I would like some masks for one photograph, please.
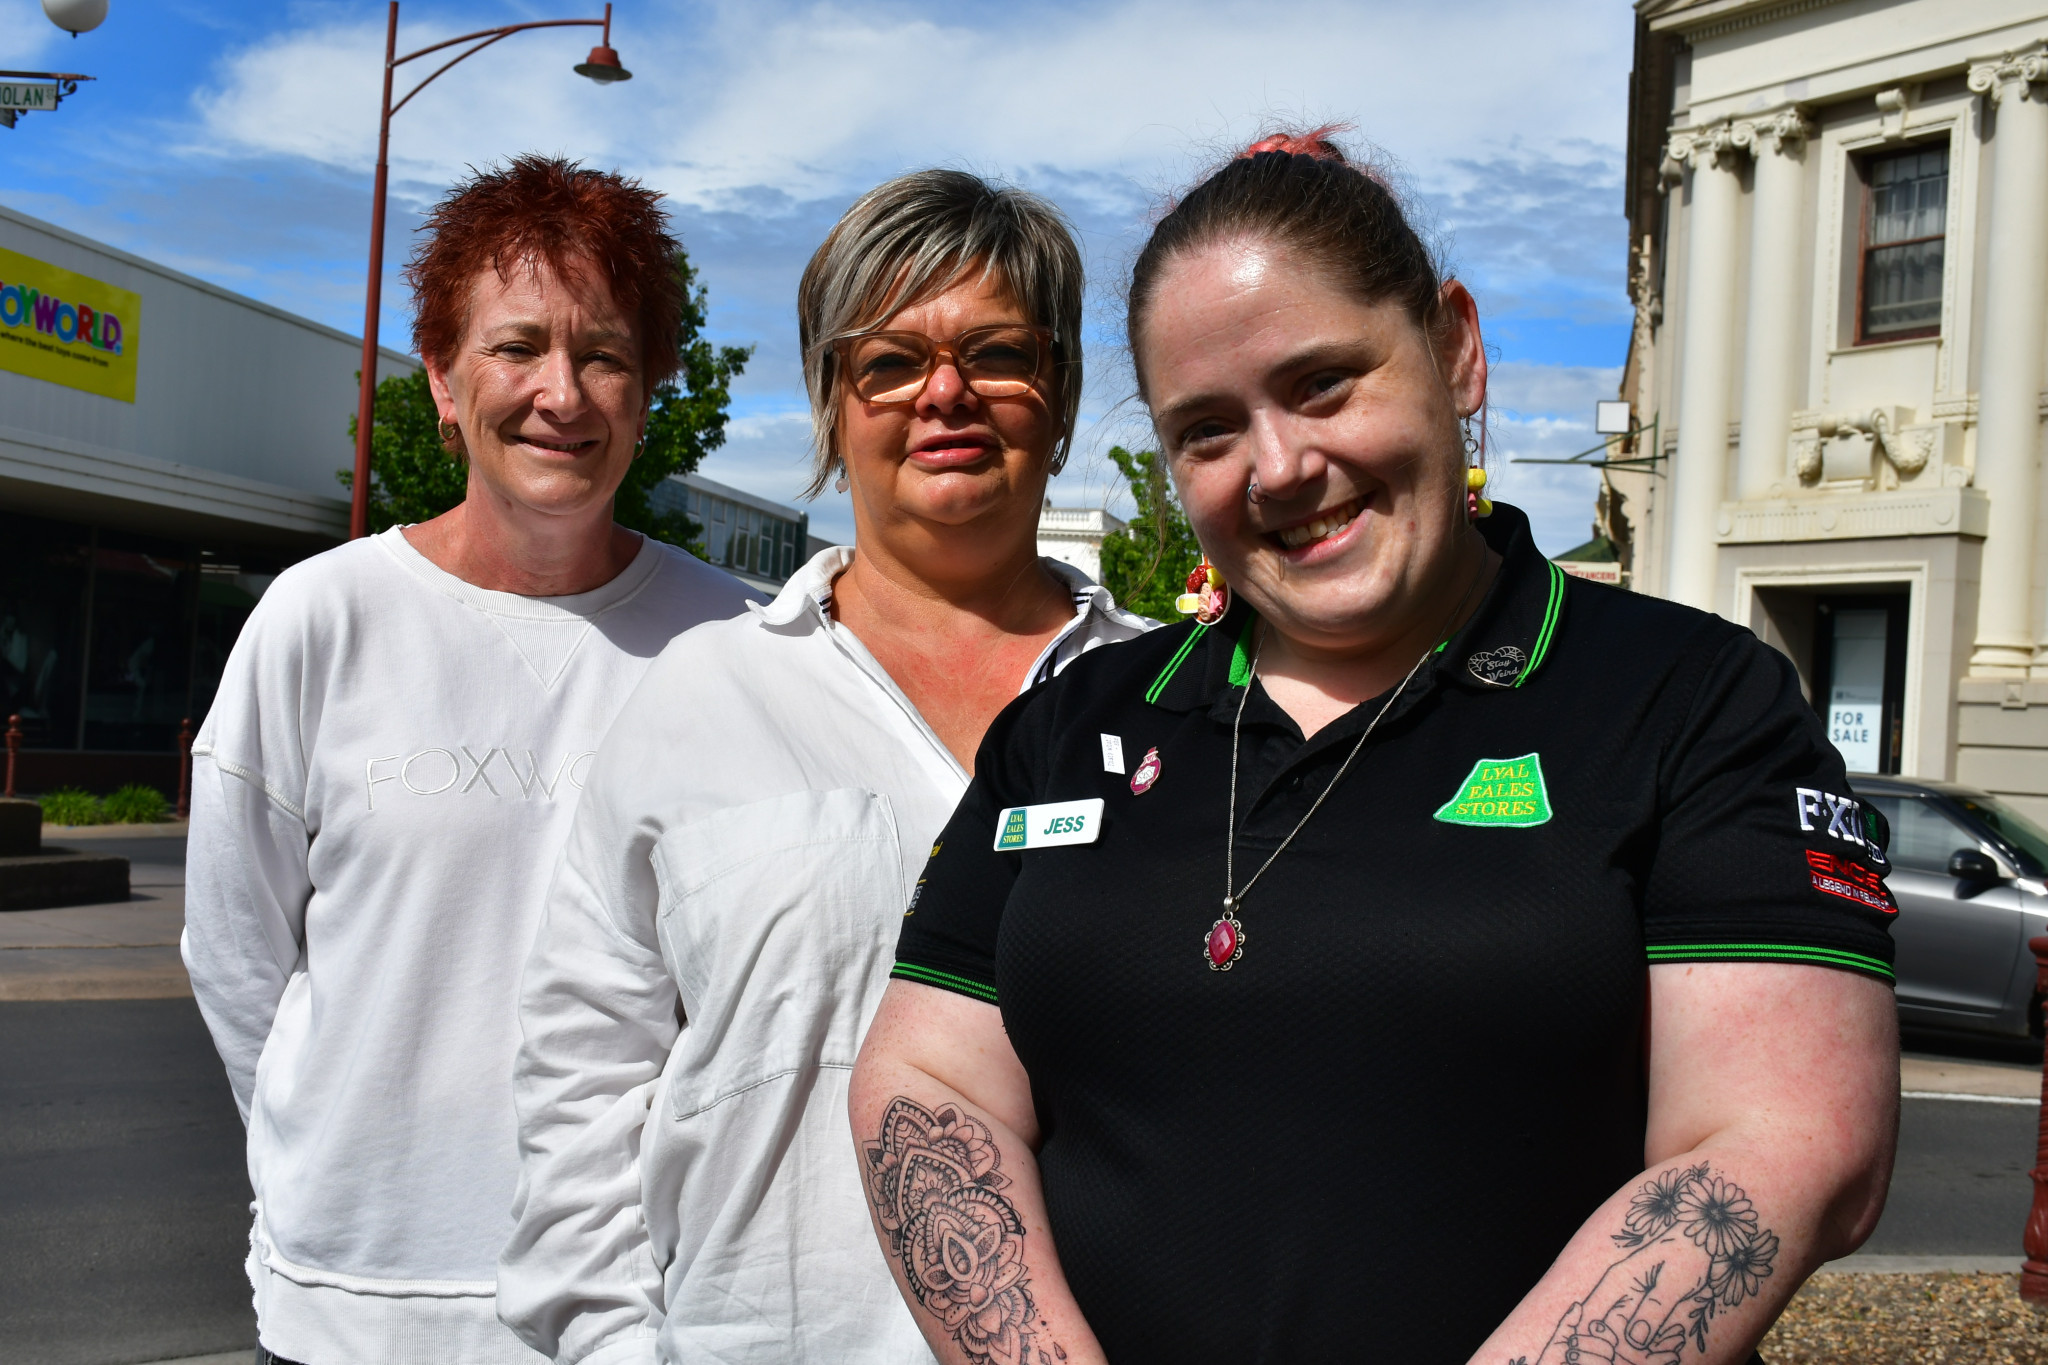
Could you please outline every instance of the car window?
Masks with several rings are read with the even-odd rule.
[[[1957,798],[1962,806],[2022,855],[2022,860],[2032,863],[2019,869],[2027,875],[2039,876],[2048,870],[2048,833],[2040,825],[1996,798],[1967,799]]]
[[[1922,871],[1946,872],[1950,857],[1957,850],[1979,848],[1978,840],[1946,814],[1923,799],[1909,796],[1859,794],[1861,799],[1880,810],[1890,824],[1891,840],[1888,855],[1894,866]]]

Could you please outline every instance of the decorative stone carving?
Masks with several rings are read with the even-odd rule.
[[[1909,439],[1902,439],[1902,430],[1912,419],[1911,411],[1904,408],[1885,409],[1878,408],[1862,414],[1821,414],[1815,420],[1815,428],[1820,438],[1829,439],[1858,432],[1870,438],[1872,444],[1904,477],[1911,478],[1924,468],[1933,449],[1934,432],[1930,429],[1919,430]]]
[[[1731,125],[1730,136],[1733,145],[1757,155],[1763,152],[1786,153],[1795,151],[1818,130],[1805,118],[1803,109],[1795,105],[1764,116],[1740,120]]]
[[[1734,124],[1723,121],[1698,127],[1675,131],[1667,144],[1665,161],[1695,169],[1730,162],[1741,148],[1735,139]]]
[[[1881,123],[1881,135],[1885,141],[1896,141],[1904,136],[1907,112],[1918,92],[1918,86],[1880,90],[1873,98],[1879,111]]]
[[[1927,466],[1935,448],[1939,428],[1924,425],[1904,428],[1885,447],[1886,453],[1902,476],[1909,479],[1916,476]]]
[[[1646,365],[1656,328],[1661,325],[1663,310],[1661,297],[1657,289],[1652,236],[1647,233],[1633,249],[1634,262],[1631,274],[1631,292],[1634,302],[1633,342],[1636,353]]]
[[[1790,447],[1796,472],[1802,485],[1812,486],[1819,481],[1823,467],[1823,458],[1820,439],[1817,432],[1809,430],[1795,432],[1791,439]]]
[[[2020,96],[2039,98],[2031,89],[2034,84],[2048,78],[2048,50],[2039,50],[2023,54],[2008,52],[1996,60],[1975,65],[1970,68],[1967,77],[1968,88],[1973,92],[1984,95],[1994,103],[2002,98],[2006,84],[2018,83]]]

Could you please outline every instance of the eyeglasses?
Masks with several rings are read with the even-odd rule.
[[[1013,397],[1032,390],[1038,385],[1054,334],[1047,328],[1022,324],[1002,324],[966,330],[949,342],[939,342],[921,333],[889,331],[862,333],[835,339],[829,344],[841,359],[848,384],[863,401],[876,404],[906,404],[916,401],[943,356],[957,369],[970,390],[984,397]]]

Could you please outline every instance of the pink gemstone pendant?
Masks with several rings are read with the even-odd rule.
[[[1205,940],[1205,957],[1212,971],[1229,971],[1241,956],[1247,936],[1241,923],[1234,914],[1234,908],[1227,902],[1225,914],[1214,923]]]

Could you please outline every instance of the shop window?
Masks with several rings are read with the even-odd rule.
[[[0,706],[0,725],[6,715],[20,715],[26,746],[32,749],[71,748],[77,744],[80,685],[78,670],[91,551],[87,528],[0,513]]]
[[[1860,344],[1938,335],[1941,321],[1949,150],[1942,144],[1867,159],[1861,163],[1863,183],[1858,291],[1857,339]]]
[[[1850,773],[1899,773],[1902,753],[1908,599],[1906,593],[1823,596],[1814,601],[1817,615],[1813,631],[1813,702]]]
[[[172,747],[189,699],[192,606],[198,583],[197,564],[182,556],[109,544],[104,536],[97,552],[89,610],[90,638],[84,694],[83,748],[96,750],[161,751]]]

